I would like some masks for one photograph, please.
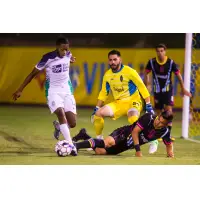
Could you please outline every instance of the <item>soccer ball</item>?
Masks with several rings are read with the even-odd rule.
[[[57,142],[57,144],[55,146],[55,152],[56,152],[58,156],[63,157],[71,155],[75,156],[77,155],[77,151],[75,146],[71,144],[66,140],[61,141]]]

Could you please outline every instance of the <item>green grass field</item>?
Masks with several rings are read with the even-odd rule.
[[[156,154],[152,155],[148,155],[148,145],[142,146],[143,158],[138,158],[134,157],[135,151],[133,150],[128,151],[116,156],[98,156],[94,155],[94,152],[89,152],[85,150],[80,151],[78,157],[58,157],[54,151],[54,147],[57,141],[53,137],[53,129],[52,122],[55,118],[55,116],[51,115],[47,107],[30,107],[8,106],[0,106],[0,164],[31,165],[36,165],[40,164],[47,165],[74,165],[101,165],[99,164],[108,165],[129,165],[153,164],[157,165],[168,164],[179,164],[183,165],[196,164],[200,164],[200,144],[180,139],[181,131],[181,113],[176,113],[172,132],[176,139],[174,146],[175,152],[175,158],[166,158],[165,147],[161,141],[159,144],[159,148]],[[90,109],[79,109],[78,112],[77,127],[71,130],[72,137],[78,132],[80,128],[85,127],[92,136],[95,136],[94,130],[90,121],[90,115],[93,111]],[[105,122],[104,135],[108,135],[111,131],[120,126],[127,124],[127,118],[122,118],[115,121],[106,118]]]

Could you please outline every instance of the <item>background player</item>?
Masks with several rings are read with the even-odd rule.
[[[13,99],[16,100],[21,96],[23,90],[31,81],[34,77],[42,71],[46,69],[46,79],[45,90],[47,99],[47,103],[51,112],[51,113],[55,113],[58,119],[59,123],[59,128],[63,135],[66,140],[72,143],[69,128],[72,128],[76,126],[76,103],[73,94],[73,90],[69,76],[69,72],[70,62],[74,62],[75,58],[72,55],[69,50],[69,43],[67,39],[63,37],[59,37],[56,42],[56,50],[48,53],[44,55],[40,61],[26,78],[17,91],[13,95]],[[58,137],[59,135],[55,136]]]
[[[121,56],[120,52],[116,50],[113,50],[108,53],[108,60],[110,68],[104,75],[103,79],[102,88],[99,94],[98,99],[97,105],[91,118],[95,128],[97,138],[102,138],[102,132],[104,125],[104,117],[110,117],[114,120],[122,116],[127,115],[129,123],[134,123],[139,117],[141,111],[143,107],[142,102],[140,95],[141,94],[146,103],[146,110],[149,112],[153,112],[153,109],[150,103],[150,95],[146,87],[138,74],[135,70],[128,66],[122,64]],[[113,93],[114,101],[108,104],[104,105],[104,103],[108,96],[110,91]]]
[[[104,139],[96,139],[92,138],[87,134],[85,129],[81,129],[78,135],[74,137],[81,139],[84,139],[85,141],[77,143],[75,145],[77,149],[88,148],[93,148],[96,154],[101,155],[110,154],[115,155],[130,149],[136,149],[136,157],[141,157],[142,153],[140,147],[142,145],[154,140],[158,138],[163,138],[163,141],[166,146],[167,156],[170,157],[174,157],[173,149],[173,145],[170,136],[170,132],[168,128],[168,123],[172,121],[173,117],[172,112],[164,111],[157,117],[151,113],[147,113],[140,117],[138,121],[128,126],[124,126],[113,131],[109,136]]]
[[[184,85],[182,77],[178,68],[177,67],[176,63],[171,59],[166,56],[166,46],[163,44],[159,44],[156,48],[157,57],[153,58],[149,60],[147,65],[146,67],[145,78],[144,82],[148,89],[149,88],[153,87],[154,97],[154,100],[156,112],[158,115],[162,110],[167,110],[172,112],[172,108],[174,104],[173,99],[173,86],[171,78],[172,76],[172,72],[176,75],[179,81],[183,95],[187,95],[187,96],[191,97],[191,94],[184,87]],[[157,151],[158,142],[154,141],[150,146],[150,152],[148,153],[153,153]],[[153,82],[153,86],[151,85],[152,83],[150,80],[149,74],[152,71]],[[171,132],[172,125],[173,124],[169,124],[169,129]]]

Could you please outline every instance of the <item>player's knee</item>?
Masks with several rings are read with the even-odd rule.
[[[110,147],[115,145],[115,141],[113,137],[108,136],[104,141],[105,147]]]
[[[66,123],[66,119],[65,114],[63,108],[57,108],[55,112],[54,113],[56,114],[60,124],[62,124]]]
[[[128,117],[128,121],[131,125],[132,124],[138,120],[139,116],[135,115],[133,116]]]
[[[95,148],[95,154],[98,155],[105,155],[106,154],[106,150],[102,148]]]
[[[69,123],[68,121],[68,125],[71,127],[69,128],[72,128],[76,127],[76,120],[74,120]]]
[[[99,117],[103,117],[103,113],[101,107],[95,114],[95,116]]]
[[[67,121],[68,124],[70,128],[72,128],[76,127],[76,115],[73,113],[69,111],[70,112],[66,112],[65,114]]]
[[[112,117],[113,116],[113,112],[111,108],[109,106],[105,106],[101,108],[95,113],[96,116],[104,118],[105,117]]]

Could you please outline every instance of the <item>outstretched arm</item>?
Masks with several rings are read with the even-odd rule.
[[[142,153],[140,148],[139,139],[139,134],[141,130],[141,128],[137,125],[136,125],[132,132],[132,136],[135,150],[136,150],[136,152],[135,156],[138,157],[142,157]]]
[[[183,81],[182,76],[179,69],[178,68],[176,63],[174,61],[172,64],[172,70],[177,77],[179,81],[183,95],[185,95],[189,97],[192,97],[191,93],[185,89]]]
[[[146,72],[148,71],[145,71],[144,76],[144,83],[146,86],[149,92],[150,93],[152,89],[150,75],[151,74]]]
[[[180,73],[179,74],[178,72],[177,77],[181,86],[181,88],[183,95],[185,95],[189,97],[192,97],[191,93],[185,89],[182,77]]]
[[[173,143],[169,144],[167,144],[166,147],[167,157],[174,157],[173,147]]]
[[[41,71],[36,68],[34,68],[31,72],[25,79],[24,81],[13,95],[13,100],[15,101],[20,97],[23,90],[31,81],[31,80]]]
[[[173,147],[173,143],[171,139],[169,130],[167,130],[167,134],[163,137],[163,141],[166,146],[167,157],[174,157]]]

